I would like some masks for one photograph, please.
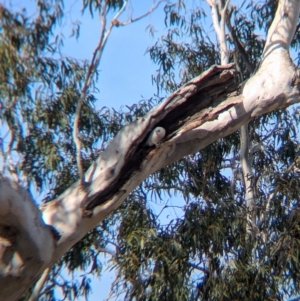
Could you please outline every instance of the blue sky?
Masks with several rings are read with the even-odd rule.
[[[151,97],[156,90],[151,81],[151,75],[154,74],[157,67],[150,61],[149,55],[145,54],[147,47],[153,44],[164,28],[164,21],[163,4],[155,12],[141,20],[123,27],[114,27],[106,45],[100,65],[100,76],[98,86],[100,91],[97,107],[108,106],[117,108],[123,105],[130,105],[137,102],[141,99],[141,95],[146,98]],[[99,37],[100,27],[100,23],[97,17],[91,18],[87,10],[83,16],[80,14],[81,0],[67,0],[65,5],[67,12],[71,2],[71,7],[67,15],[68,23],[72,20],[78,19],[81,23],[80,36],[78,40],[71,38],[65,40],[64,53],[80,59],[90,59]],[[137,1],[136,0],[131,2],[134,8],[133,17],[137,16],[148,10],[151,6],[151,0]],[[154,25],[159,32],[153,39],[146,30],[146,27],[150,24]],[[66,24],[64,30],[66,38],[71,31],[70,27]],[[127,13],[125,13],[120,19],[125,21]]]

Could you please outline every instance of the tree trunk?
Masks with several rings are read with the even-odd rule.
[[[58,259],[86,234],[122,203],[131,191],[148,176],[163,167],[185,156],[200,150],[220,138],[230,134],[255,117],[290,105],[299,101],[299,90],[300,84],[299,75],[290,58],[288,49],[295,30],[299,14],[300,2],[295,0],[290,2],[280,1],[276,15],[269,32],[261,64],[257,72],[246,84],[242,92],[237,79],[238,77],[233,65],[213,66],[207,71],[192,80],[170,95],[166,100],[151,111],[144,117],[124,127],[106,149],[85,173],[85,184],[75,183],[56,199],[44,205],[38,210],[29,194],[14,181],[0,178],[0,259],[0,300],[16,300],[37,278],[45,268]],[[146,141],[156,127],[163,127],[167,134],[159,144],[150,146]]]

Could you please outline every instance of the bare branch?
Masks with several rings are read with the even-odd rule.
[[[226,41],[226,36],[225,27],[227,15],[227,11],[229,3],[229,0],[227,0],[223,8],[219,6],[223,5],[222,4],[221,2],[217,2],[217,0],[207,0],[207,2],[211,8],[212,19],[214,27],[220,43],[221,65],[225,65],[229,63],[229,56],[228,49]]]
[[[37,301],[40,296],[41,291],[45,283],[46,282],[51,269],[49,266],[47,269],[45,269],[40,278],[35,285],[35,286],[31,295],[29,299],[29,301]]]
[[[28,191],[10,179],[0,177],[0,248],[3,255],[5,252],[6,260],[2,261],[1,267],[0,280],[1,285],[0,296],[0,300],[16,300],[32,283],[40,273],[49,266],[54,252],[55,244],[50,228],[44,224],[40,211],[31,197]],[[4,278],[9,280],[9,285],[7,285],[7,281],[3,281]]]
[[[8,170],[11,175],[16,182],[19,182],[19,176],[14,163],[13,162],[11,153],[13,145],[15,141],[15,128],[12,128],[11,131],[11,137],[10,142],[9,142],[7,151],[5,153],[5,166],[3,167],[7,167]]]
[[[220,23],[220,35],[219,37],[220,41],[221,55],[221,64],[228,64],[229,62],[229,56],[228,49],[226,41],[226,30],[225,26],[227,17],[228,19],[227,13],[229,2],[231,0],[226,0],[226,2],[224,6],[221,10],[220,15],[221,18]]]
[[[206,274],[209,274],[209,271],[207,269],[203,268],[196,264],[189,262],[188,261],[188,265],[195,269],[196,269]]]
[[[118,19],[125,10],[128,4],[128,1],[124,1],[123,5],[113,18],[107,29],[107,6],[105,1],[100,16],[102,28],[98,44],[94,51],[87,73],[81,93],[77,103],[76,111],[74,119],[73,133],[73,137],[76,147],[76,159],[79,173],[80,177],[80,182],[82,186],[85,182],[84,172],[82,164],[81,149],[82,144],[79,135],[79,128],[80,114],[84,100],[86,96],[96,70],[99,64],[107,41],[114,26],[126,25],[137,21],[147,16],[155,10],[160,4],[166,0],[161,0],[146,13],[134,19],[129,20],[124,22],[119,22]]]
[[[253,231],[255,223],[255,204],[254,181],[254,177],[252,171],[252,161],[249,156],[249,142],[250,140],[249,135],[248,124],[246,124],[241,127],[240,132],[241,162],[243,175],[243,179],[245,192],[245,196],[247,212],[247,222],[248,220],[247,230],[248,234],[253,234]]]
[[[108,38],[114,25],[114,21],[122,14],[126,7],[128,2],[124,0],[124,3],[122,7],[117,13],[113,19],[110,23],[108,29],[106,29],[107,18],[106,20],[107,9],[106,2],[104,2],[103,7],[101,11],[101,18],[102,28],[98,44],[94,51],[88,70],[81,93],[80,97],[78,101],[74,120],[73,133],[73,137],[76,147],[76,157],[77,163],[80,179],[81,184],[85,184],[84,170],[83,170],[81,154],[81,141],[79,135],[79,125],[80,115],[83,103],[86,96],[96,70],[100,62],[102,54]]]
[[[231,40],[234,44],[236,48],[236,49],[241,56],[244,63],[245,63],[246,67],[250,74],[251,74],[255,71],[255,67],[254,66],[250,61],[245,49],[240,42],[232,27],[231,22],[229,17],[226,18],[226,23],[229,30],[229,36]]]
[[[100,252],[108,254],[112,256],[113,257],[117,256],[116,255],[116,253],[111,250],[110,250],[106,248],[99,247],[96,249]]]
[[[142,19],[150,14],[156,9],[157,9],[160,4],[164,2],[167,2],[167,0],[162,0],[158,1],[156,5],[151,8],[147,12],[143,14],[138,17],[132,19],[131,17],[129,20],[123,22],[119,22],[118,21],[117,26],[122,26],[130,24],[138,21]]]
[[[220,35],[220,31],[219,16],[218,8],[216,0],[206,0],[208,4],[211,8],[212,19],[215,31],[219,39]]]

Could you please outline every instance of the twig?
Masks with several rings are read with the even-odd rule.
[[[254,66],[250,61],[245,49],[240,42],[232,27],[231,22],[229,18],[226,18],[226,24],[228,28],[229,32],[229,36],[231,40],[234,44],[240,55],[241,55],[242,59],[246,66],[246,67],[251,75],[255,70],[255,68]]]
[[[132,18],[126,21],[122,22],[118,22],[117,24],[118,26],[122,26],[130,24],[140,20],[152,13],[156,8],[158,8],[159,5],[164,2],[167,2],[167,0],[160,0],[162,1],[158,1],[158,3],[154,6],[147,12],[141,15],[140,16],[133,19]]]
[[[97,251],[111,255],[112,257],[116,257],[116,253],[112,251],[105,248],[99,247],[98,246]]]
[[[79,100],[78,99],[77,106],[74,120],[73,133],[73,137],[76,147],[76,159],[79,173],[80,177],[80,183],[83,184],[85,183],[84,173],[82,164],[81,155],[81,141],[79,137],[79,125],[80,115],[81,109],[89,87],[90,87],[95,71],[99,64],[105,46],[109,35],[114,25],[115,20],[122,14],[126,7],[128,2],[124,1],[122,8],[118,12],[110,23],[108,29],[106,29],[106,24],[107,20],[106,17],[107,11],[106,2],[104,2],[101,17],[102,28],[100,36],[99,42],[93,54],[84,83]]]
[[[37,301],[40,296],[41,291],[47,279],[51,269],[49,266],[43,273],[42,275],[35,285],[35,286],[31,295],[29,299],[29,301]]]
[[[123,12],[126,8],[128,4],[128,0],[125,0],[123,5],[113,18],[107,29],[107,19],[106,15],[108,11],[106,1],[105,1],[101,10],[101,16],[100,14],[102,28],[98,44],[94,51],[91,61],[89,65],[87,73],[81,93],[79,98],[77,104],[74,120],[73,131],[73,137],[76,148],[76,158],[80,180],[80,184],[83,185],[85,184],[85,178],[82,163],[81,149],[82,145],[79,135],[79,128],[80,114],[85,97],[86,99],[87,92],[92,82],[93,77],[98,66],[100,62],[106,43],[111,32],[114,26],[123,26],[137,21],[145,17],[154,11],[158,7],[160,3],[165,2],[165,0],[161,0],[146,13],[134,19],[129,20],[124,22],[119,22],[118,19]]]
[[[201,267],[193,263],[189,262],[188,261],[188,265],[192,267],[193,268],[205,273],[205,274],[209,274],[209,271],[204,268]]]

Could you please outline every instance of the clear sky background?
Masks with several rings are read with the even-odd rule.
[[[150,60],[149,54],[145,54],[147,47],[153,44],[161,34],[164,28],[164,19],[163,4],[157,10],[150,15],[139,21],[122,27],[114,27],[109,38],[103,54],[99,69],[100,69],[100,74],[98,86],[100,93],[98,97],[97,107],[107,106],[111,107],[118,108],[122,105],[130,105],[137,102],[141,99],[141,95],[146,98],[151,97],[156,90],[151,81],[151,76],[157,68]],[[97,44],[101,27],[99,20],[96,15],[93,20],[87,10],[83,16],[80,12],[82,0],[65,0],[66,10],[70,9],[67,15],[68,21],[64,26],[64,33],[66,38],[71,31],[69,26],[71,21],[79,20],[81,23],[80,36],[78,40],[71,38],[65,40],[64,53],[78,59],[86,59],[90,60],[94,49]],[[138,16],[147,11],[151,6],[151,0],[132,0],[133,13],[133,17]],[[151,37],[146,28],[150,24],[154,25],[157,31],[155,38]],[[128,13],[124,13],[120,19],[125,21]]]

